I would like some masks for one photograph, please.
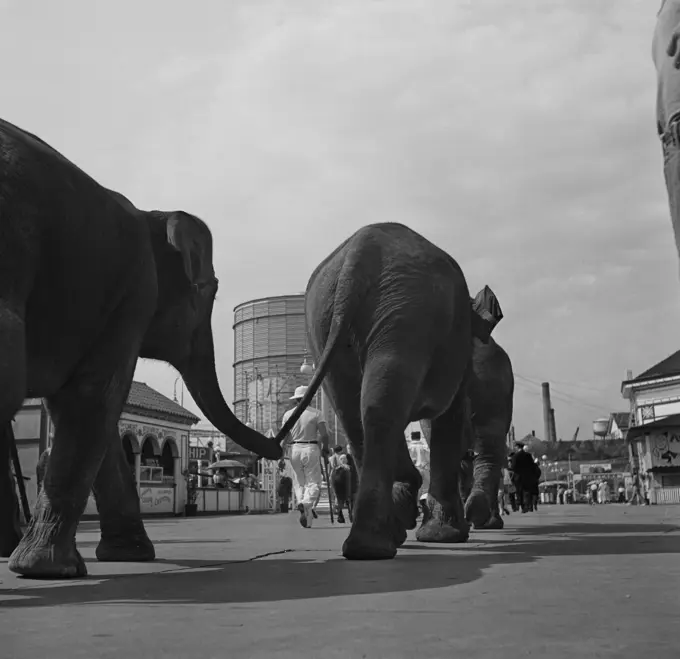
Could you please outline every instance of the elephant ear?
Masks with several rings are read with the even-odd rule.
[[[503,315],[500,305],[496,296],[488,286],[485,286],[476,296],[471,302],[473,314],[472,315],[472,325],[473,335],[481,340],[487,344],[493,330],[503,317]]]
[[[166,224],[166,234],[168,243],[178,251],[182,258],[185,273],[190,283],[196,286],[206,283],[214,277],[214,272],[212,268],[212,237],[208,228],[201,220],[187,213],[176,211],[168,216]]]

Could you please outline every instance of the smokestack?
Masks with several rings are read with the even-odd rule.
[[[626,372],[626,380],[629,381],[633,379],[633,373],[631,369],[628,369]]]
[[[555,413],[554,408],[550,408],[551,434],[551,441],[555,443],[557,442],[556,426],[555,421]]]
[[[532,430],[531,433],[532,437],[535,437],[535,430]]]
[[[552,437],[551,426],[551,416],[550,412],[551,408],[550,393],[549,382],[542,382],[542,389],[543,414],[544,424],[544,441],[550,442]]]

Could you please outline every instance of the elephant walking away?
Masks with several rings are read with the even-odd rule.
[[[471,409],[472,435],[471,457],[467,463],[461,465],[466,520],[472,523],[475,529],[503,529],[503,521],[499,511],[498,492],[501,485],[503,467],[506,462],[506,438],[511,424],[513,411],[514,379],[510,358],[502,347],[491,337],[485,341],[473,336],[471,369],[467,381],[467,390]],[[500,306],[491,289],[484,287],[472,302],[474,312],[486,320],[491,332],[503,316]],[[425,420],[420,423],[426,442],[430,441],[430,421]]]
[[[0,427],[7,425],[26,397],[45,397],[55,426],[52,450],[32,519],[22,539],[13,522],[14,493],[9,478],[9,447],[5,440],[0,447],[0,556],[10,556],[9,569],[30,577],[79,577],[86,574],[86,566],[75,545],[75,532],[89,494],[93,490],[100,517],[101,538],[95,554],[102,561],[150,561],[156,556],[141,519],[137,490],[124,455],[117,426],[139,356],[166,361],[180,372],[192,396],[210,422],[242,446],[273,460],[281,456],[281,446],[238,421],[222,397],[215,369],[211,316],[218,284],[212,264],[212,235],[201,219],[182,211],[140,211],[122,195],[101,186],[41,139],[0,119],[0,401]]]
[[[428,498],[428,520],[418,531],[419,540],[454,543],[467,539],[469,531],[458,489],[458,465],[469,440],[469,413],[463,382],[471,359],[473,327],[483,337],[485,328],[474,321],[466,279],[453,257],[407,227],[393,222],[362,227],[335,250],[313,271],[306,290],[306,315],[309,345],[319,365],[304,398],[278,436],[285,436],[322,384],[348,436],[360,476],[353,523],[342,552],[347,559],[392,559],[417,520],[417,496],[422,480],[409,455],[404,434],[408,422],[432,418],[431,446],[431,479]]]

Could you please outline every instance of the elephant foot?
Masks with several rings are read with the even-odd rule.
[[[392,498],[394,505],[395,514],[398,520],[406,530],[415,528],[417,524],[417,520],[419,512],[417,502],[417,491],[414,493],[408,483],[402,482],[394,482],[392,490]]]
[[[503,520],[501,516],[497,514],[493,514],[490,518],[484,525],[480,526],[474,526],[475,529],[490,530],[499,530],[504,528],[504,524]]]
[[[360,530],[353,528],[343,544],[342,551],[343,556],[349,560],[380,560],[391,559],[396,556],[397,550],[392,534],[384,535],[371,530]]]
[[[87,576],[87,569],[85,563],[77,549],[74,542],[62,546],[54,544],[43,546],[32,544],[24,538],[11,556],[8,565],[10,571],[28,578],[41,579],[58,579],[81,578]]]
[[[416,534],[416,539],[420,542],[442,543],[453,544],[466,542],[469,537],[469,525],[464,519],[462,514],[458,516],[447,513],[442,505],[428,495],[428,499],[424,512],[424,519]]]
[[[102,537],[96,549],[95,555],[98,561],[103,562],[149,562],[155,560],[155,549],[153,544],[146,534],[129,537],[115,536]]]
[[[465,527],[460,529],[455,527],[449,523],[443,523],[435,519],[431,520],[419,528],[416,534],[416,539],[420,542],[454,544],[467,542],[469,536],[469,528]]]
[[[464,505],[465,519],[469,522],[471,522],[475,529],[484,528],[491,518],[491,509],[488,498],[483,491],[478,490],[471,492]]]

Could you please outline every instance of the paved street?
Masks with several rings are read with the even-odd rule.
[[[298,527],[295,515],[196,518],[148,521],[159,559],[151,565],[100,564],[93,558],[99,532],[95,522],[84,522],[77,538],[91,575],[85,580],[50,582],[21,580],[8,572],[5,559],[0,564],[0,656],[16,659],[41,657],[106,658],[224,657],[368,658],[511,657],[536,656],[554,659],[565,657],[676,658],[678,653],[677,623],[680,612],[680,507],[543,506],[537,515],[512,515],[505,531],[474,533],[469,544],[456,546],[421,545],[410,538],[395,560],[376,563],[346,561],[338,554],[347,528],[332,527],[326,516],[311,531]]]

